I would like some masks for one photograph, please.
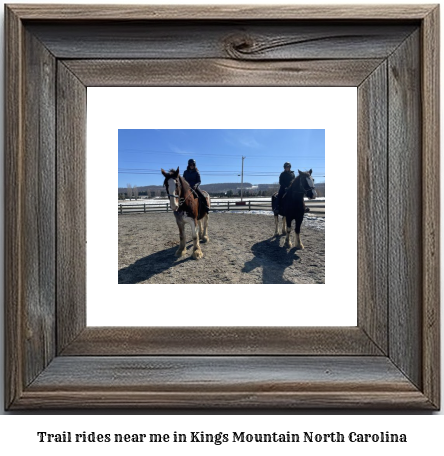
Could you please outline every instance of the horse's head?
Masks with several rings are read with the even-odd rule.
[[[166,189],[167,194],[170,200],[171,207],[174,212],[179,208],[179,197],[180,193],[179,184],[179,166],[177,170],[171,169],[168,173],[162,169],[160,170],[165,178],[163,185]]]
[[[306,196],[310,199],[314,199],[318,196],[317,195],[314,184],[314,180],[312,177],[312,169],[311,169],[307,172],[303,172],[299,170],[298,169],[300,185]]]

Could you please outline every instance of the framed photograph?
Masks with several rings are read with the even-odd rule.
[[[165,6],[23,5],[5,6],[6,104],[5,185],[6,317],[6,409],[102,408],[275,409],[302,408],[417,409],[436,410],[440,409],[439,168],[439,7],[435,5],[381,6]],[[142,286],[148,317],[135,323],[108,324],[90,319],[89,310],[98,303],[104,317],[108,308],[119,307],[122,315],[135,311],[106,291],[107,282],[97,280],[89,243],[94,244],[91,228],[118,233],[116,227],[90,217],[89,183],[91,140],[99,123],[109,127],[117,142],[118,128],[130,128],[107,121],[91,122],[91,106],[106,107],[106,101],[93,104],[101,87],[112,101],[119,91],[138,88],[156,91],[167,104],[167,90],[191,94],[196,105],[202,103],[208,88],[242,96],[253,88],[264,102],[264,125],[223,125],[218,121],[210,128],[275,128],[265,100],[270,89],[323,88],[354,88],[356,95],[356,149],[351,173],[340,169],[326,176],[344,189],[336,210],[327,212],[326,233],[350,229],[344,223],[356,224],[356,237],[337,242],[335,255],[326,255],[326,282],[338,295],[323,298],[332,309],[339,308],[349,281],[356,303],[356,324],[299,324],[292,311],[281,307],[270,298],[237,322],[224,317],[230,306],[243,313],[242,300],[219,299],[214,285],[208,285],[202,298],[202,285],[185,284],[193,300],[205,299],[205,311],[221,317],[202,324],[172,318],[156,322],[157,310],[185,294],[180,284],[170,284],[159,294],[161,284],[129,285],[117,282],[117,242],[109,242],[108,250],[116,252],[113,271],[106,280],[118,287]],[[297,300],[302,284],[248,284],[235,286],[273,287],[275,301]],[[329,280],[327,264],[352,250],[357,251],[333,280]],[[349,196],[356,209],[356,222],[342,213],[341,197]],[[340,109],[325,98],[325,109],[331,119]],[[144,128],[193,128],[186,125],[156,125],[154,121]],[[232,117],[251,102],[231,103]],[[149,108],[161,112],[163,105],[159,98]],[[105,191],[115,192],[115,173]],[[254,318],[262,312],[272,324]],[[306,292],[302,301],[307,307],[311,304]],[[326,142],[335,129],[325,129]],[[339,149],[335,149],[338,160],[345,160]],[[264,240],[274,234],[264,230]],[[117,216],[114,198],[113,217]]]
[[[348,267],[357,258],[357,88],[350,87],[88,87],[87,188],[93,189],[99,175],[101,188],[114,188],[118,168],[120,201],[117,214],[115,199],[99,197],[95,192],[87,191],[87,325],[95,326],[287,326],[289,318],[297,326],[355,326],[357,322],[357,271]],[[207,239],[199,240],[203,261],[193,259],[194,241],[186,208],[173,213],[174,197],[167,198],[161,168],[179,170],[179,175],[190,181],[187,163],[191,156],[196,163],[202,180],[200,188],[211,195],[211,206],[207,221]],[[274,182],[311,169],[317,194],[313,200],[306,197],[300,236],[305,249],[296,246],[295,219],[287,238],[287,224],[280,215],[276,221],[272,211],[272,196],[280,188]],[[348,181],[346,192],[340,179],[330,180],[328,213],[346,218],[352,223],[330,223],[326,243],[325,220],[325,168],[330,176],[341,175]],[[176,221],[187,220],[183,227],[186,249],[179,249],[179,229]],[[302,201],[300,179],[294,180],[292,201]],[[277,293],[276,285],[300,284],[295,295],[290,289]],[[145,194],[148,187],[155,196],[150,198]],[[118,245],[118,260],[111,246]],[[283,163],[290,163],[290,171],[284,171]],[[118,261],[118,280],[113,279]],[[153,311],[152,302],[162,303]],[[242,196],[241,171],[244,175]],[[103,230],[104,226],[119,228]],[[234,104],[240,107],[232,113]]]

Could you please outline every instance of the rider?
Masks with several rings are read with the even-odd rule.
[[[207,213],[209,212],[209,208],[205,197],[199,187],[201,183],[200,173],[196,167],[196,161],[193,159],[188,159],[188,166],[183,175],[183,176],[193,190],[195,191],[202,202],[204,208]]]
[[[285,161],[284,166],[284,171],[280,174],[279,181],[280,186],[278,194],[277,201],[274,213],[277,215],[279,214],[279,207],[282,197],[286,190],[289,186],[293,179],[295,179],[295,175],[291,168],[291,163]]]

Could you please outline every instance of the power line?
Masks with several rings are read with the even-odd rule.
[[[159,173],[160,175],[160,170],[154,169],[137,169],[125,168],[121,168],[120,167],[119,172],[150,172]],[[199,170],[200,173],[210,174],[219,173],[239,173],[239,171],[235,170]],[[280,171],[277,171],[272,170],[268,171],[252,171],[258,174],[280,174]]]
[[[280,173],[264,173],[260,174],[254,173],[244,173],[244,176],[257,177],[265,177],[274,176],[278,177]],[[144,175],[161,175],[157,172],[134,172],[122,171],[118,171],[118,174]],[[241,175],[237,172],[227,173],[219,173],[215,172],[213,173],[204,173],[207,175],[212,177],[221,176],[233,176],[238,177]],[[312,174],[312,176],[318,178],[325,177],[325,175],[317,174]]]
[[[137,163],[141,165],[149,165],[157,167],[155,168],[149,168],[150,170],[157,169],[158,166],[160,167],[165,169],[165,163],[161,163],[158,165],[155,163],[151,162],[128,161],[127,161],[126,160],[121,164],[123,165],[129,163]],[[270,165],[250,165],[249,163],[248,168],[265,168],[270,169]],[[128,168],[129,169],[148,169],[146,168]],[[320,165],[316,165],[316,168],[320,168],[322,166]],[[123,168],[123,169],[127,169],[127,168]],[[177,168],[177,163],[176,166]]]
[[[148,154],[146,155],[154,154],[158,155],[159,154],[165,155],[184,156],[192,155],[195,156],[209,156],[217,158],[218,157],[230,157],[238,159],[243,155],[239,154],[215,154],[197,153],[191,152],[187,154],[175,152],[159,151],[146,151],[134,149],[119,149],[119,154],[122,152]],[[288,159],[289,156],[294,157],[298,159],[316,159],[323,160],[323,157],[300,156],[294,155],[290,152],[288,155],[282,156],[273,154],[273,158],[281,158]],[[262,155],[256,156],[252,155],[251,158],[256,159],[271,158],[267,155]]]
[[[130,172],[153,173],[157,174],[158,172],[160,175],[160,171],[161,170],[149,168],[151,169],[141,168],[119,168],[118,171],[121,172]],[[239,173],[239,171],[235,169],[233,170],[200,170],[200,173],[210,174],[229,173]],[[279,174],[282,172],[280,171],[271,170],[267,171],[252,171],[258,174]]]

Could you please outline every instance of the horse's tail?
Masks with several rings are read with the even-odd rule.
[[[207,205],[210,209],[211,205],[211,199],[208,193],[209,192],[207,192],[203,190],[201,190],[201,191],[205,198],[207,203]]]

